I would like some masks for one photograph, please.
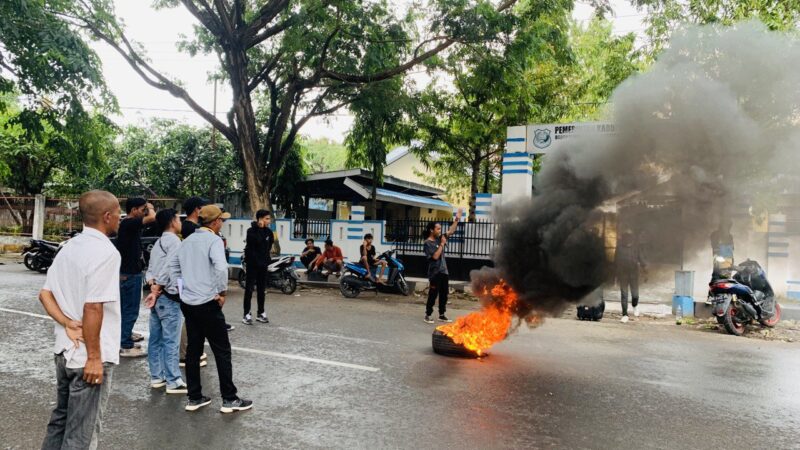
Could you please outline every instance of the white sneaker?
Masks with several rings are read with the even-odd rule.
[[[629,321],[629,317],[626,315],[625,315],[619,320],[623,323],[627,323]]]
[[[154,389],[158,389],[163,387],[167,385],[167,384],[166,380],[161,380],[155,379],[157,380],[151,380],[150,386]]]
[[[639,309],[638,306],[634,306],[633,308],[633,312],[635,317],[639,317],[640,315]]]

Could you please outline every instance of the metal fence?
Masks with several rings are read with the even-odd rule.
[[[330,220],[298,219],[295,219],[294,224],[293,237],[296,239],[306,239],[310,238],[316,241],[323,241],[329,237],[331,233],[331,225]]]
[[[449,240],[448,257],[477,258],[489,258],[496,243],[496,235],[498,224],[493,222],[460,222],[455,233]],[[406,220],[386,221],[385,240],[393,243],[401,254],[414,253],[421,253],[426,236],[428,223],[432,221],[424,219],[420,220]],[[449,227],[452,222],[439,220],[438,222],[442,227],[444,233]]]

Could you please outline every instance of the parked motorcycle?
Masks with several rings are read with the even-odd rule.
[[[280,256],[268,266],[266,282],[267,286],[278,289],[283,293],[287,295],[293,294],[296,290],[299,277],[294,266],[295,257],[291,256]],[[242,288],[246,288],[246,270],[245,257],[243,253],[241,262],[241,266],[238,277],[238,283]]]
[[[373,290],[377,292],[379,288],[379,284],[370,279],[367,269],[360,264],[347,262],[345,265],[340,281],[340,290],[343,296],[350,298],[356,298],[363,290]],[[410,288],[404,276],[404,266],[401,261],[395,258],[395,250],[390,250],[381,254],[377,259],[387,261],[389,274],[387,280],[383,285],[384,287],[393,288],[399,291],[402,295],[407,296],[410,294]]]
[[[739,265],[721,270],[715,270],[715,276],[709,284],[709,294],[707,303],[713,306],[713,311],[718,323],[722,324],[729,333],[740,337],[746,331],[746,325],[757,320],[762,326],[773,327],[778,323],[781,317],[781,307],[776,298],[763,268],[756,262],[749,259]]]
[[[23,251],[23,262],[27,269],[42,273],[46,273],[50,266],[51,266],[56,255],[60,249],[67,241],[61,243],[43,240],[32,239],[27,247]]]

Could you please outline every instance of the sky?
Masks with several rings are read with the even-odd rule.
[[[156,11],[149,6],[151,2],[140,0],[115,0],[117,15],[123,19],[128,36],[145,48],[152,65],[173,80],[179,80],[195,100],[209,111],[213,111],[214,89],[213,83],[208,81],[209,75],[219,65],[214,55],[190,57],[176,48],[181,35],[191,35],[196,20],[182,7]],[[97,42],[93,46],[103,62],[103,71],[110,89],[117,97],[122,113],[114,118],[116,122],[123,125],[144,123],[151,118],[168,118],[199,126],[207,126],[206,122],[195,113],[182,101],[145,83],[113,49],[105,44]],[[313,119],[301,130],[301,134],[312,139],[325,138],[338,142],[342,142],[352,122],[350,115],[344,110],[333,116]],[[641,33],[644,27],[642,21],[644,14],[632,7],[628,1],[610,0],[616,16],[613,20],[614,32],[619,35],[631,32]],[[231,104],[231,90],[223,83],[217,87],[217,116],[223,119]],[[587,21],[590,17],[593,9],[587,3],[578,1],[573,15],[577,21]]]

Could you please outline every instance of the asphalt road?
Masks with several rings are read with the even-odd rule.
[[[123,361],[116,369],[100,448],[150,449],[157,448],[516,448],[800,448],[800,345],[738,338],[722,334],[697,332],[658,321],[588,323],[554,318],[535,330],[520,330],[481,360],[450,359],[431,353],[431,326],[422,322],[423,307],[398,297],[368,295],[349,301],[332,292],[301,292],[300,297],[269,293],[268,311],[272,324],[241,325],[241,294],[237,287],[225,307],[230,322],[238,325],[231,335],[234,347],[234,377],[242,396],[255,400],[254,410],[232,415],[219,414],[220,401],[213,355],[203,373],[205,393],[215,399],[211,406],[196,413],[183,412],[184,398],[150,390],[145,359]],[[0,267],[0,401],[0,448],[38,448],[55,398],[52,354],[52,326],[35,297],[45,277],[25,270],[23,266],[7,262]],[[146,331],[147,311],[143,311],[136,330]],[[452,309],[453,317],[469,312],[464,309]]]

